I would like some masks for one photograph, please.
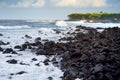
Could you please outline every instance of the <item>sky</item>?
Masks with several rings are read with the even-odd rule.
[[[84,13],[101,12],[99,11],[108,12],[115,12],[120,13],[120,0],[0,0],[0,19],[66,19],[68,18],[67,15],[73,13]]]

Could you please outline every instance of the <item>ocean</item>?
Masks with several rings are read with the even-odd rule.
[[[59,38],[64,37],[63,33],[64,34],[70,30],[68,30],[70,27],[74,29],[76,26],[80,25],[84,26],[97,28],[98,27],[104,28],[113,27],[120,26],[120,23],[85,23],[85,21],[84,20],[80,21],[68,21],[64,22],[52,20],[0,20],[0,33],[4,35],[1,39],[2,40],[6,42],[11,42],[11,45],[10,46],[17,44],[20,44],[26,41],[27,41],[27,39],[21,39],[26,35],[28,35],[32,37],[33,38],[28,40],[30,41],[31,41],[35,39],[37,37],[41,37],[42,40],[48,39],[50,40],[57,41]],[[61,33],[63,34],[56,34],[54,30],[58,30],[63,32]],[[58,24],[55,23],[59,22],[58,23]]]

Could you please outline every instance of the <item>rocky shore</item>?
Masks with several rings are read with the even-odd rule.
[[[116,27],[114,28],[109,28],[105,29],[102,33],[98,33],[95,29],[89,29],[85,28],[89,31],[88,32],[87,34],[79,33],[78,32],[74,38],[74,40],[76,40],[77,41],[66,43],[70,45],[65,47],[68,48],[63,52],[61,64],[62,68],[65,72],[64,73],[64,80],[75,80],[73,79],[77,77],[79,78],[83,78],[85,80],[120,80],[120,60],[120,29]]]
[[[13,50],[12,48],[8,48],[4,49],[1,47],[0,46],[0,51],[4,54],[18,54],[14,49],[17,49],[20,51],[24,51],[27,49],[28,49],[36,55],[38,56],[43,55],[48,56],[46,57],[53,56],[55,57],[52,60],[46,59],[44,62],[45,65],[49,65],[49,61],[50,62],[56,66],[59,66],[64,73],[65,74],[61,77],[62,79],[63,80],[74,80],[77,78],[85,80],[120,80],[120,28],[116,27],[112,28],[105,28],[102,32],[98,32],[97,29],[87,27],[83,26],[76,26],[76,30],[74,32],[70,33],[69,32],[67,33],[69,36],[59,39],[59,41],[58,42],[50,41],[48,40],[43,43],[41,42],[41,38],[39,37],[35,39],[33,43],[27,42],[23,43],[25,44],[17,45],[15,46]],[[15,59],[11,60],[5,61],[11,64],[16,64],[17,62]],[[0,44],[1,45],[7,45],[10,43],[5,43],[1,41]],[[38,59],[34,58],[33,57],[32,61],[36,61]],[[28,73],[23,71],[19,73],[18,74]],[[26,37],[31,38],[29,35],[25,35]],[[49,77],[49,80],[52,80],[52,77]],[[55,34],[59,34],[61,32],[55,31],[57,32],[59,32]],[[81,30],[83,30],[86,32],[81,32]],[[38,64],[36,64],[36,66],[41,66]],[[23,64],[26,65],[28,64]]]

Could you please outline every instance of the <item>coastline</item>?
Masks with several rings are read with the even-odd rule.
[[[69,19],[64,21],[82,21],[83,20],[87,22],[88,23],[120,23],[120,20],[116,20],[104,19]]]
[[[116,27],[112,28],[101,28],[103,29],[102,32],[98,32],[98,30],[97,29],[84,26],[77,26],[74,30],[68,29],[72,31],[70,33],[69,31],[63,35],[68,35],[63,37],[57,42],[47,40],[46,39],[44,43],[41,42],[41,38],[40,37],[36,37],[33,42],[26,42],[22,44],[18,45],[15,45],[14,48],[4,48],[0,47],[1,54],[5,55],[9,57],[9,56],[13,59],[7,60],[7,63],[15,65],[15,64],[19,65],[23,65],[30,66],[34,63],[31,62],[27,63],[25,62],[17,63],[21,61],[20,60],[16,60],[13,56],[16,55],[21,56],[19,55],[24,55],[24,52],[29,51],[35,56],[31,58],[33,62],[34,61],[38,61],[33,67],[35,66],[40,67],[40,64],[42,64],[43,64],[46,66],[51,66],[51,64],[61,69],[63,71],[62,72],[58,69],[56,68],[57,71],[59,71],[59,74],[64,75],[60,77],[64,80],[74,80],[78,78],[81,79],[90,80],[94,80],[98,79],[103,80],[105,79],[110,80],[116,80],[120,77],[118,75],[120,74],[119,70],[120,62],[119,64],[120,58],[117,56],[120,56],[119,53],[120,52],[119,45],[119,40],[120,40],[118,36],[120,36],[120,28]],[[8,78],[13,78],[14,80],[14,76],[22,74],[26,74],[29,72],[25,71],[23,71],[18,73],[14,73]],[[41,56],[45,56],[46,58],[42,60],[41,63],[39,63],[40,59],[39,61],[38,59]],[[3,41],[0,45],[2,46],[2,45],[6,46],[10,44]],[[25,35],[25,37],[29,39],[32,38],[28,35]],[[47,78],[54,79],[55,79],[54,77],[50,76]],[[111,71],[115,71],[112,73],[111,75]],[[58,78],[56,79],[61,80],[62,79]],[[27,55],[29,52],[25,54]],[[35,57],[39,57],[37,58],[33,58]],[[23,52],[23,54],[20,53]],[[58,34],[60,33],[55,33]]]

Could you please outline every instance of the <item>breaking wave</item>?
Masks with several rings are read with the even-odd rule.
[[[22,25],[24,26],[0,26],[0,29],[24,29],[31,28],[31,27],[27,25]]]
[[[57,21],[55,25],[57,26],[61,26],[62,27],[67,26],[67,23],[64,21]]]

